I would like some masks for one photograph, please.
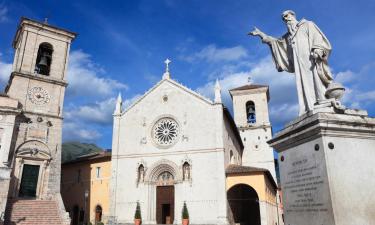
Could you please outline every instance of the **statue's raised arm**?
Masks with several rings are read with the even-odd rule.
[[[254,27],[253,31],[249,32],[248,35],[257,36],[259,36],[261,38],[262,42],[269,44],[270,44],[271,40],[276,38],[274,38],[266,34],[260,30],[256,27]]]
[[[299,21],[296,18],[296,14],[290,10],[282,12],[282,19],[285,23],[288,31],[280,38],[275,38],[264,33],[256,27],[248,34],[254,36],[259,36],[263,43],[267,43],[270,47],[274,63],[279,72],[283,71],[295,73],[299,104],[300,108],[300,115],[306,112],[314,109],[314,106],[327,101],[328,98],[333,98],[336,105],[339,104],[336,100],[342,96],[334,96],[330,95],[332,86],[343,90],[342,86],[337,84],[332,83],[333,79],[328,64],[328,57],[331,50],[331,46],[329,41],[320,29],[312,22],[303,19]]]

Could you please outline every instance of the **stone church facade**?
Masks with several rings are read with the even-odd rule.
[[[267,138],[271,138],[271,127],[268,117],[268,103],[269,95],[267,86],[247,85],[230,91],[234,102],[234,119],[222,103],[220,85],[216,81],[214,102],[206,98],[171,79],[167,63],[167,69],[160,81],[130,106],[123,111],[121,95],[118,98],[114,115],[112,150],[112,177],[110,195],[110,221],[119,224],[133,223],[136,206],[140,205],[143,224],[180,224],[183,204],[186,203],[190,217],[190,224],[231,224],[235,223],[267,225],[281,224],[278,219],[276,184],[273,151],[266,143]],[[242,199],[246,204],[237,201]],[[250,194],[241,196],[245,192]]]
[[[65,212],[60,193],[62,124],[63,120],[62,113],[65,89],[67,85],[66,74],[70,45],[76,34],[66,30],[25,18],[22,18],[13,42],[15,53],[12,72],[4,93],[0,97],[0,136],[1,140],[0,159],[0,202],[1,220],[10,223],[22,218],[16,217],[24,213],[29,213],[30,217],[24,216],[24,220],[32,219],[32,213],[42,215],[51,212],[50,224],[69,224],[69,219]],[[37,213],[37,210],[43,210],[41,206],[48,206],[47,211]],[[27,207],[27,212],[20,212],[23,206]]]

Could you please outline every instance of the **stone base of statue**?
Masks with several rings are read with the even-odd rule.
[[[334,113],[338,110],[333,107],[317,107],[317,109],[302,116],[290,123],[268,143],[278,151],[285,220],[285,224],[290,225],[360,225],[375,224],[375,119],[368,117],[366,111],[342,109],[340,113]]]

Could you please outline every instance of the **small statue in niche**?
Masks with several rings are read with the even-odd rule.
[[[143,165],[141,164],[138,168],[138,182],[140,183],[144,181],[144,176],[145,170]]]
[[[183,180],[190,180],[190,166],[188,162],[185,162],[183,165]]]

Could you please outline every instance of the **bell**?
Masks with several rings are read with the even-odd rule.
[[[38,67],[42,68],[46,68],[48,66],[47,55],[45,54],[44,53],[41,57],[41,58],[38,64]]]

